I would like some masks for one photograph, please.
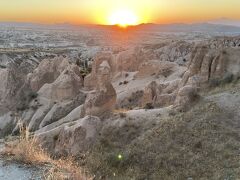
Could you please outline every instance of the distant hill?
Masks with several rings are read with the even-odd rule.
[[[225,18],[219,18],[221,19],[217,19],[213,20],[207,22],[213,24],[227,25],[230,26],[235,26],[240,27],[240,20],[236,20]]]
[[[223,33],[227,32],[232,33],[239,33],[240,31],[240,27],[234,26],[217,24],[205,23],[186,24],[178,23],[180,24],[142,24],[136,27],[132,27],[132,28],[136,28],[150,30],[154,31],[167,32],[216,32]]]
[[[206,23],[182,24],[184,23],[168,24],[156,24],[150,23],[146,24],[142,24],[135,26],[130,26],[129,25],[128,30],[152,31],[165,32],[196,32],[217,33],[240,33],[240,20],[239,22],[234,20],[223,19],[219,19],[219,20],[210,21]],[[92,28],[93,29],[111,30],[122,29],[117,26],[111,25],[73,25],[68,23],[56,24],[44,24],[32,23],[10,22],[0,22],[0,27],[21,27],[27,28],[58,29],[72,29],[87,28],[88,30]]]

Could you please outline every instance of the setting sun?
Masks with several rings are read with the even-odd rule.
[[[125,27],[129,25],[134,25],[138,24],[138,19],[137,15],[133,12],[129,10],[119,10],[117,11],[112,13],[109,18],[109,24],[114,25],[118,25],[122,27]]]

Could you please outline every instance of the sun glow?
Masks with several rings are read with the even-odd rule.
[[[118,25],[122,27],[126,27],[130,25],[137,25],[139,20],[138,19],[137,15],[133,12],[129,10],[119,10],[117,11],[112,13],[109,18],[109,24],[114,25]]]

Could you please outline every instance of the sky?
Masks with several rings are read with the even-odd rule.
[[[0,21],[36,22],[41,23],[63,23],[65,22],[75,24],[110,24],[114,21],[110,20],[115,12],[124,12],[128,11],[135,15],[136,23],[157,23],[161,24],[176,23],[185,23],[200,22],[224,17],[232,19],[240,19],[240,0],[0,0]],[[118,13],[120,17],[122,13]],[[129,15],[126,13],[124,17]]]

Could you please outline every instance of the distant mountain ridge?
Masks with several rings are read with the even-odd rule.
[[[178,23],[174,24],[142,24],[137,27],[140,28],[147,29],[155,31],[174,32],[234,32],[239,33],[240,31],[240,27],[236,26],[228,25],[217,24],[207,23],[197,23],[191,24]]]
[[[218,24],[222,25],[235,26],[240,27],[240,20],[231,19],[225,18],[219,18],[221,19],[216,19],[208,21],[208,23],[213,24]]]
[[[223,33],[227,32],[232,33],[240,33],[240,21],[236,20],[231,20],[229,19],[223,18],[221,19],[213,20],[206,22],[200,23],[186,24],[182,23],[166,24],[157,24],[151,23],[141,24],[134,26],[129,26],[128,29],[131,30],[146,30],[150,31],[169,32],[216,32]],[[118,29],[120,28],[116,25],[73,25],[68,23],[50,24],[46,24],[22,22],[0,22],[0,27],[16,27],[29,28],[54,29],[58,28],[69,29],[87,28],[106,29]]]

